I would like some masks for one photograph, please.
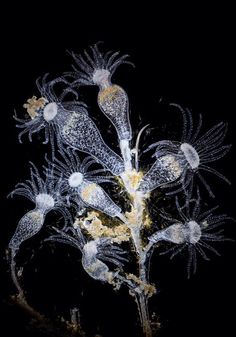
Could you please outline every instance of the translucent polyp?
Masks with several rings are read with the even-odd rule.
[[[90,119],[86,113],[70,112],[62,109],[56,116],[54,121],[57,125],[60,133],[61,141],[67,144],[71,147],[87,153],[93,156],[104,166],[111,171],[114,175],[118,175],[124,171],[124,164],[122,159],[104,143],[100,133],[97,128],[94,122]]]
[[[106,282],[112,277],[112,273],[108,271],[110,270],[109,269],[106,264],[99,260],[96,256],[98,252],[97,249],[96,243],[95,241],[91,241],[84,245],[83,250],[82,263],[83,267],[88,274],[94,279]]]
[[[201,229],[199,225],[196,221],[195,221],[190,220],[192,221],[190,221],[186,223],[177,223],[170,226],[165,229],[159,231],[152,235],[149,239],[151,242],[155,243],[162,240],[172,242],[176,244],[182,244],[186,242],[187,243],[195,244],[200,240],[201,236]]]
[[[181,175],[183,171],[183,168],[180,163],[175,156],[171,155],[167,155],[161,157],[157,159],[151,167],[150,169],[144,176],[140,183],[138,190],[143,192],[145,193],[151,191],[156,188],[163,185],[173,182],[178,179]]]
[[[129,120],[129,110],[128,112],[129,107],[127,94],[125,92],[120,86],[116,85],[111,85],[100,89],[98,96],[98,104],[100,108],[110,121],[112,122],[116,129],[120,140],[124,139],[129,140],[131,139],[131,126]]]
[[[18,250],[22,242],[38,233],[42,227],[44,222],[44,216],[45,216],[42,210],[36,208],[36,209],[30,211],[23,216],[19,222],[15,232],[9,244],[9,248],[10,248],[14,251]]]
[[[92,183],[84,180],[79,186],[77,189],[81,199],[87,204],[92,207],[103,212],[104,213],[112,217],[120,216],[121,210],[112,200],[107,194],[100,186],[95,183]]]

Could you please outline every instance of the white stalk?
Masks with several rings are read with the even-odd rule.
[[[122,153],[124,153],[123,158],[126,158],[126,168],[129,167],[126,171],[121,174],[125,187],[132,201],[132,205],[131,218],[127,217],[126,225],[130,228],[131,236],[138,260],[139,266],[139,271],[138,278],[143,286],[138,286],[132,291],[135,297],[138,308],[141,323],[145,337],[152,337],[152,331],[150,323],[148,308],[148,296],[145,292],[144,286],[148,284],[147,276],[148,272],[146,269],[146,260],[148,255],[149,247],[143,247],[141,235],[141,231],[143,226],[143,216],[145,201],[145,195],[137,190],[132,184],[129,173],[131,172],[130,166],[127,163],[131,163],[131,151],[127,152],[128,143],[122,143],[126,146],[122,148],[127,150]],[[129,156],[127,154],[130,154],[130,159]]]
[[[125,139],[121,139],[123,140],[120,140],[120,147],[122,156],[124,160],[125,170],[125,171],[132,170],[132,159],[131,150],[129,144],[129,140]]]

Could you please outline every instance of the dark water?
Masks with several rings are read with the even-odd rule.
[[[203,192],[206,202],[209,206],[220,205],[220,211],[235,217],[235,127],[234,117],[235,111],[233,75],[234,63],[232,24],[230,18],[230,11],[223,12],[219,8],[216,16],[202,12],[198,15],[190,14],[183,18],[167,12],[165,18],[159,13],[157,18],[152,18],[152,9],[147,10],[147,14],[133,14],[110,24],[106,15],[96,23],[89,16],[83,24],[78,17],[73,17],[73,8],[68,7],[68,22],[57,16],[33,17],[26,14],[12,16],[12,11],[6,12],[15,28],[7,27],[2,51],[4,58],[2,65],[4,90],[1,109],[1,134],[2,138],[1,175],[1,274],[0,279],[2,336],[14,336],[20,333],[25,336],[63,336],[64,325],[59,323],[60,319],[70,320],[70,308],[79,308],[81,324],[88,336],[100,335],[104,337],[129,336],[139,336],[138,317],[134,301],[124,288],[115,293],[110,286],[101,284],[89,278],[80,265],[80,252],[62,245],[42,244],[42,240],[48,236],[50,224],[54,224],[57,216],[50,215],[42,232],[24,244],[16,261],[25,267],[21,280],[29,303],[39,312],[45,315],[55,327],[43,327],[31,320],[31,316],[12,302],[11,297],[15,292],[5,255],[7,244],[21,216],[33,206],[29,202],[19,197],[8,201],[5,196],[13,189],[15,184],[27,177],[29,159],[42,166],[44,155],[50,148],[40,143],[40,136],[35,136],[32,145],[25,139],[23,146],[18,143],[17,134],[12,117],[14,108],[21,117],[23,112],[22,103],[37,92],[34,82],[37,77],[49,71],[55,77],[70,69],[71,60],[66,50],[80,51],[99,40],[104,40],[104,50],[119,50],[130,55],[137,69],[122,65],[114,76],[114,82],[122,86],[129,95],[132,129],[140,128],[148,123],[157,128],[145,140],[145,145],[160,139],[178,138],[181,133],[181,116],[170,111],[167,103],[174,102],[191,108],[195,119],[202,112],[205,130],[220,121],[228,121],[230,127],[226,142],[234,144],[229,155],[214,165],[233,182],[231,188],[214,177],[208,176],[208,181],[217,196],[213,201]],[[150,302],[150,309],[158,314],[162,327],[158,336],[229,336],[234,328],[233,306],[235,302],[234,243],[215,245],[222,257],[212,256],[211,262],[199,262],[197,275],[187,281],[184,259],[178,258],[174,260],[154,254],[151,266],[151,281],[157,283],[158,293]],[[97,88],[88,88],[81,91],[81,99],[88,102],[90,113],[101,130],[106,141],[112,140],[113,150],[117,150],[113,130],[96,105]],[[235,237],[235,224],[229,222],[226,227],[226,236]]]

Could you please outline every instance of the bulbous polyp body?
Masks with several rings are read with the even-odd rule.
[[[110,270],[109,269],[106,264],[99,260],[96,256],[98,252],[97,248],[96,243],[95,241],[91,241],[86,244],[85,244],[83,248],[82,263],[83,267],[88,274],[94,279],[107,282],[112,276],[112,273],[108,271]]]
[[[129,140],[131,139],[131,128],[129,120],[129,110],[128,112],[129,107],[127,94],[125,92],[120,86],[116,85],[110,85],[100,89],[98,96],[98,104],[103,113],[108,117],[115,127],[117,131],[119,139],[124,141],[124,139]]]
[[[146,193],[158,187],[174,181],[178,179],[181,175],[183,171],[183,168],[181,164],[174,155],[168,155],[170,154],[157,158],[157,159],[151,167],[150,169],[144,176],[140,183],[138,190],[143,192]]]
[[[93,156],[104,166],[111,171],[114,175],[118,175],[124,171],[124,165],[122,159],[105,144],[95,124],[86,114],[73,112],[61,111],[56,117],[58,126],[62,141],[72,147],[79,150],[87,153]]]
[[[101,211],[110,216],[113,217],[119,216],[121,212],[121,210],[112,200],[107,194],[100,186],[95,183],[87,182],[89,181],[84,180],[80,185],[78,188],[78,192],[80,196],[80,197],[85,203],[94,208]]]
[[[30,211],[23,216],[19,222],[15,232],[9,244],[9,248],[15,251],[18,249],[22,242],[26,241],[25,240],[30,238],[39,232],[43,225],[45,216],[43,211],[37,208],[31,211]]]
[[[190,244],[196,244],[201,238],[202,233],[200,225],[195,221],[192,220],[185,223],[177,223],[170,226],[165,229],[159,231],[152,235],[149,239],[151,242],[155,243],[162,240],[171,242],[177,244],[189,243]]]
[[[151,242],[155,243],[162,240],[172,242],[176,244],[181,244],[185,242],[185,236],[184,227],[182,223],[177,223],[165,228],[167,229],[160,230],[151,236],[149,239]]]

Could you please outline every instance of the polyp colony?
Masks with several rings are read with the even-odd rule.
[[[181,113],[183,120],[182,140],[178,141],[170,140],[160,140],[148,146],[144,152],[153,150],[152,165],[147,168],[140,165],[139,140],[144,127],[139,131],[134,148],[129,117],[129,104],[128,97],[124,89],[118,85],[112,83],[112,75],[121,64],[133,64],[127,60],[128,55],[120,56],[119,52],[101,52],[96,44],[82,55],[71,53],[74,61],[73,70],[53,80],[48,80],[48,73],[36,82],[41,97],[32,96],[24,106],[28,114],[28,119],[20,119],[15,116],[18,128],[22,129],[19,135],[19,142],[25,133],[32,142],[32,135],[41,131],[45,133],[44,143],[51,143],[51,158],[45,157],[45,165],[42,172],[31,162],[30,177],[23,183],[19,183],[11,194],[21,195],[31,200],[35,207],[21,218],[9,244],[11,255],[11,268],[12,278],[22,298],[24,294],[17,272],[15,257],[22,243],[39,232],[44,224],[47,214],[52,211],[60,212],[65,220],[63,228],[51,226],[52,234],[44,241],[52,241],[70,245],[79,250],[83,268],[93,279],[112,284],[116,290],[122,285],[128,287],[130,293],[136,300],[144,336],[152,336],[154,324],[149,317],[148,300],[156,291],[155,285],[149,283],[149,264],[154,248],[167,247],[164,253],[171,252],[171,258],[183,251],[187,251],[187,276],[196,271],[197,254],[208,261],[207,251],[217,253],[211,242],[225,240],[220,228],[229,217],[215,214],[215,208],[201,212],[201,199],[197,182],[201,182],[211,196],[215,196],[204,178],[204,172],[209,172],[228,182],[223,175],[211,167],[211,163],[221,158],[229,151],[230,145],[222,145],[228,126],[222,122],[217,124],[201,135],[202,116],[194,126],[191,112],[175,104],[170,104],[170,109]],[[79,90],[81,86],[98,86],[97,101],[99,108],[116,129],[120,153],[115,153],[104,141],[95,123],[88,113],[87,105],[79,100]],[[152,193],[158,190],[164,195],[174,196],[175,204],[175,217],[161,209],[158,216],[161,221],[151,217],[148,211],[148,207]],[[120,198],[125,198],[125,210],[107,194],[114,184],[120,192]],[[137,266],[137,274],[126,272],[129,265],[129,257],[132,253],[136,256]],[[180,205],[180,195],[185,202]],[[59,95],[58,87],[62,88]]]

